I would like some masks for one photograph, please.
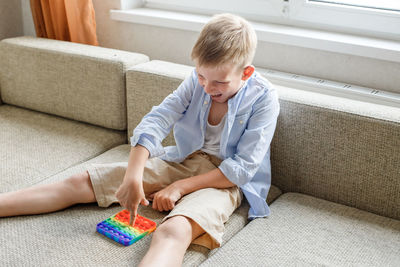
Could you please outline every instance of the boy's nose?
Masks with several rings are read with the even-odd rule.
[[[206,93],[209,94],[212,92],[212,87],[211,89],[210,83],[209,83],[205,81],[204,83],[203,81],[203,87]]]

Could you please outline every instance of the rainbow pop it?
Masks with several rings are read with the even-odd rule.
[[[98,232],[115,241],[125,246],[128,246],[139,240],[156,229],[156,223],[144,217],[137,215],[135,223],[133,227],[129,225],[130,213],[128,210],[123,210],[116,214],[97,224],[97,232]]]

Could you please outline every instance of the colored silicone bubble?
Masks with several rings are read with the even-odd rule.
[[[156,229],[156,223],[149,219],[141,216],[137,214],[136,220],[134,226],[129,225],[130,214],[128,210],[123,210],[116,214],[97,224],[97,232],[125,246],[128,246],[136,242]]]

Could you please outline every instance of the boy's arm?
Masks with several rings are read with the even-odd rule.
[[[222,173],[238,186],[242,186],[251,181],[261,165],[264,158],[270,148],[270,146],[275,130],[280,108],[276,90],[270,89],[267,93],[258,99],[252,106],[253,111],[248,119],[246,127],[241,135],[237,144],[235,154],[222,161],[218,168],[220,169]]]
[[[162,145],[162,141],[170,132],[176,121],[183,117],[192,99],[197,83],[197,75],[193,69],[193,71],[179,86],[179,87],[166,97],[159,106],[153,106],[152,110],[144,116],[140,123],[136,127],[130,140],[132,146],[140,144],[146,147],[150,153],[150,157],[154,157],[162,155],[164,153],[164,149]]]
[[[235,186],[235,184],[229,181],[221,171],[217,168],[213,170],[206,173],[184,179],[179,180],[171,184],[165,188],[149,196],[153,199],[153,203],[152,207],[157,210],[162,211],[166,211],[170,210],[174,208],[176,202],[183,196],[192,192],[205,188],[227,188]]]
[[[195,176],[177,181],[182,191],[182,196],[198,190],[205,188],[228,188],[236,185],[230,181],[221,171],[219,168],[213,170],[206,173]]]
[[[116,193],[116,197],[121,205],[129,210],[131,215],[130,224],[133,225],[135,221],[137,215],[137,211],[139,203],[143,205],[148,205],[148,202],[144,195],[142,179],[145,163],[149,156],[149,151],[144,147],[140,145],[137,145],[131,148],[127,169],[122,183]]]

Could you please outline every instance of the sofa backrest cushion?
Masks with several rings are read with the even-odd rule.
[[[281,109],[274,138],[271,149],[272,169],[272,182],[284,192],[298,192],[303,193],[393,218],[400,219],[400,109],[396,108],[351,100],[304,91],[289,89],[279,88]]]
[[[193,67],[156,60],[137,65],[127,71],[127,100],[128,122],[128,140],[132,136],[134,128],[138,125],[142,118],[155,106],[161,103],[165,97],[172,93],[191,72]],[[163,142],[164,146],[174,145],[175,143],[172,132]]]
[[[0,84],[2,101],[5,103],[60,116],[118,130],[126,130],[126,103],[125,70],[133,65],[148,61],[148,57],[144,55],[105,48],[42,38],[26,37],[3,39],[0,43]]]

